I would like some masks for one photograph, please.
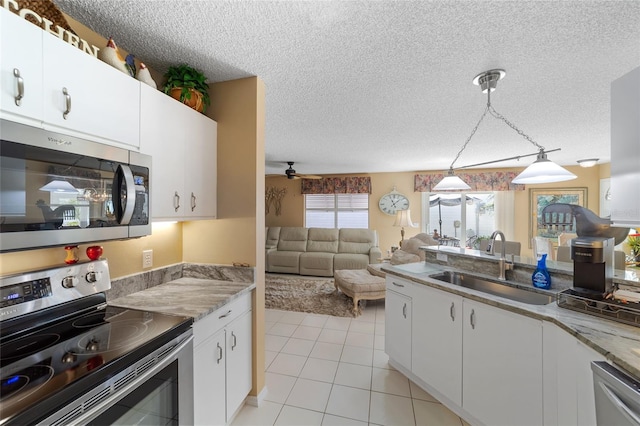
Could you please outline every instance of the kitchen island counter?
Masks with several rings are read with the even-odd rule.
[[[192,317],[196,322],[235,299],[250,292],[256,287],[255,283],[228,281],[202,278],[184,277],[121,297],[107,302],[111,306]]]

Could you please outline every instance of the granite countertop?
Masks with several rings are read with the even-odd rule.
[[[637,378],[640,378],[640,328],[559,307],[553,302],[547,305],[531,305],[496,296],[429,278],[432,274],[453,268],[425,262],[400,265],[383,264],[382,270],[386,272],[414,282],[460,295],[464,297],[534,318],[552,322],[571,334],[618,366]]]
[[[140,291],[109,301],[109,305],[123,308],[149,311],[191,317],[196,321],[201,319],[233,300],[255,289],[255,283],[240,282],[188,277],[184,277]]]

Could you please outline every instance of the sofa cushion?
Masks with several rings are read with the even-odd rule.
[[[367,265],[370,264],[369,258],[368,254],[342,253],[338,253],[334,255],[334,270],[351,269],[366,269]]]
[[[302,252],[286,251],[272,251],[267,254],[267,263],[268,271],[271,272],[288,273],[299,274],[299,258]]]
[[[306,252],[314,252],[337,253],[338,249],[338,241],[339,233],[338,229],[330,228],[309,228],[308,232]]]
[[[343,228],[339,230],[339,240],[338,253],[347,253],[364,254],[368,255],[370,251],[371,247],[377,246],[377,234],[374,230],[350,228]]]
[[[373,275],[381,277],[386,277],[386,273],[380,269],[384,265],[382,264],[368,264],[366,270],[372,275]]]
[[[266,230],[266,248],[273,248],[277,247],[278,242],[281,228],[279,227],[267,227]]]
[[[312,252],[305,252],[300,255],[299,264],[300,274],[303,275],[326,276],[333,276],[334,258],[334,253]]]
[[[305,252],[307,244],[308,228],[300,227],[281,227],[278,245],[278,251],[284,251]]]

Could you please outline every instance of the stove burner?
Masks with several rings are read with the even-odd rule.
[[[89,314],[78,319],[73,322],[72,326],[76,328],[90,328],[106,323],[105,318],[105,314],[106,313],[102,312],[95,313]]]
[[[0,396],[5,407],[21,400],[36,391],[50,380],[54,373],[54,369],[47,365],[36,365],[28,367],[14,375],[2,380],[0,390]],[[8,400],[13,394],[18,398],[14,401]]]
[[[57,342],[61,337],[57,334],[34,334],[2,345],[2,350],[0,359],[3,361],[19,358],[23,358],[35,353],[39,352],[46,348],[51,346]]]

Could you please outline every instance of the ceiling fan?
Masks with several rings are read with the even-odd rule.
[[[294,162],[292,161],[288,161],[289,168],[285,170],[285,176],[289,179],[322,179],[322,176],[314,175],[301,174],[297,173],[295,169],[293,169]],[[270,176],[284,176],[279,174],[277,175],[267,175]]]

